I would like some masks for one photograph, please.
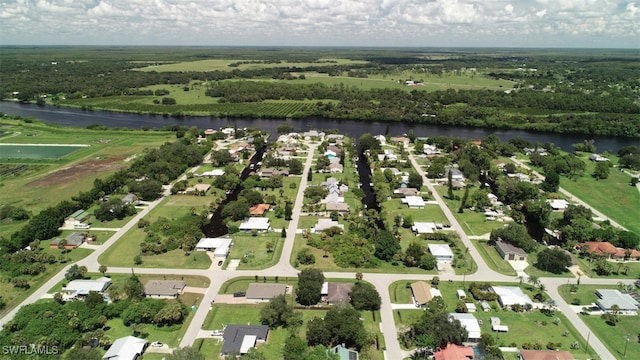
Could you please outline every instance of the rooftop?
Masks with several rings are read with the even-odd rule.
[[[243,354],[247,352],[251,348],[255,346],[256,341],[266,341],[269,331],[269,327],[265,325],[227,325],[224,331],[223,338],[224,342],[221,350],[221,354],[225,355],[233,352],[237,352]]]
[[[426,304],[428,302],[432,299],[431,289],[430,285],[423,281],[419,281],[411,284],[411,289],[416,302],[420,305]]]
[[[481,330],[477,320],[473,314],[465,313],[449,313],[450,318],[460,321],[461,325],[467,330],[469,339],[477,339],[481,338]]]
[[[104,359],[125,360],[134,360],[138,358],[143,353],[146,346],[148,342],[146,340],[132,336],[127,336],[115,340],[109,349],[102,358]]]
[[[520,353],[522,359],[525,360],[574,360],[573,356],[570,352],[566,351],[542,350],[521,350]]]
[[[532,304],[532,300],[519,287],[515,286],[492,286],[493,291],[498,295],[501,301],[503,306],[510,306],[516,304],[524,305],[527,304]]]
[[[527,254],[524,250],[509,243],[508,243],[501,241],[497,241],[495,246],[501,249],[503,253],[507,254],[509,253],[513,253],[518,255],[527,256]]]
[[[251,217],[241,224],[239,227],[240,230],[254,230],[252,229],[261,230],[268,230],[270,226],[269,222],[269,218],[265,217]]]
[[[246,299],[270,299],[280,295],[284,295],[286,292],[286,284],[275,284],[255,283],[251,283],[248,288],[246,292]]]
[[[150,280],[145,284],[144,289],[146,295],[172,296],[176,296],[181,293],[184,289],[186,285],[185,281],[179,280]]]

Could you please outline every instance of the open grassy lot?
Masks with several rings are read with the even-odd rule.
[[[139,245],[147,234],[142,229],[134,227],[128,232],[99,257],[100,263],[108,266],[125,267],[133,266],[133,257],[141,252]],[[197,211],[204,209],[208,209],[209,204],[213,200],[213,196],[198,196],[177,195],[166,197],[161,204],[152,210],[146,219],[152,222],[156,220],[160,217],[165,217],[171,219],[175,219],[191,212],[192,207]],[[145,267],[168,268],[179,268],[177,267],[206,269],[211,265],[211,261],[205,252],[192,252],[187,256],[182,250],[178,249],[163,254],[155,255],[146,255],[142,256],[143,263],[139,266]],[[123,256],[123,254],[129,254],[129,256]]]
[[[362,271],[380,273],[406,273],[429,274],[437,275],[437,270],[432,270],[428,271],[417,268],[407,268],[402,262],[398,262],[396,266],[390,263],[380,261],[380,266],[375,268],[343,268],[338,266],[334,263],[333,258],[330,253],[326,254],[329,256],[324,257],[325,253],[322,249],[318,249],[308,246],[305,239],[301,235],[297,235],[291,257],[290,262],[293,266],[295,264],[297,252],[306,247],[308,247],[310,251],[315,257],[315,264],[309,265],[301,265],[297,268],[302,269],[308,267],[312,267],[320,269],[324,271],[349,272],[364,272]]]
[[[507,261],[501,258],[494,246],[490,246],[487,241],[473,241],[476,248],[481,255],[485,263],[493,270],[502,274],[516,276],[515,270],[511,267]]]
[[[481,329],[483,333],[491,333],[497,337],[497,341],[500,346],[520,346],[524,343],[540,343],[544,348],[548,342],[561,342],[560,349],[570,351],[578,359],[584,359],[595,354],[591,351],[585,356],[586,342],[569,322],[561,313],[557,312],[551,317],[537,311],[517,313],[509,310],[506,311],[499,309],[496,302],[491,302],[493,309],[488,312],[480,311],[473,313],[475,317],[483,322]],[[467,289],[469,282],[463,286],[461,282],[440,282],[437,288],[441,291],[449,312],[454,312],[457,302],[456,289]],[[394,310],[394,318],[397,326],[408,326],[420,317],[421,313],[420,309],[414,310]],[[410,289],[406,289],[406,284],[413,281],[397,281],[390,286],[392,301],[395,296],[399,303],[405,303],[410,297]],[[506,333],[495,333],[491,330],[490,317],[500,317],[502,325],[507,325],[510,330]],[[576,340],[582,346],[578,349],[570,349],[570,345]],[[523,290],[530,295],[531,291],[530,285],[522,285]],[[560,319],[558,326],[552,322],[556,317]],[[480,307],[478,301],[473,301],[479,309]],[[499,285],[507,285],[518,286],[516,283]]]
[[[630,182],[631,176],[620,171],[616,168],[611,168],[607,179],[601,180],[597,180],[591,176],[595,168],[595,162],[588,160],[589,154],[584,154],[579,157],[585,162],[586,166],[583,176],[576,179],[575,181],[566,177],[562,176],[560,186],[583,201],[596,209],[636,234],[640,234],[640,222],[636,220],[640,217],[640,194],[635,187],[630,186]],[[612,155],[607,155],[612,164],[617,164],[617,157]],[[542,169],[534,167],[538,172],[542,172]]]
[[[497,228],[503,227],[506,223],[495,221],[487,221],[485,215],[481,212],[477,212],[466,209],[463,213],[457,213],[461,202],[458,200],[452,200],[445,197],[448,191],[446,186],[435,186],[436,190],[465,231],[467,235],[478,236],[486,234]],[[462,198],[465,190],[454,190],[454,194]],[[469,192],[470,198],[476,188],[472,188]]]
[[[619,316],[619,321],[615,327],[610,326],[602,319],[598,316],[592,315],[585,315],[580,317],[594,333],[617,359],[640,359],[640,342],[638,338],[640,331],[640,316]],[[628,336],[629,341],[626,345],[626,357],[624,354],[625,344]]]
[[[394,223],[394,218],[397,216],[405,217],[406,216],[411,216],[414,222],[424,222],[447,223],[445,215],[437,204],[426,204],[424,209],[410,209],[407,205],[402,203],[400,198],[395,198],[385,201],[382,205],[382,211],[387,215],[385,219],[386,224],[391,225]]]
[[[598,275],[594,270],[594,263],[589,261],[587,258],[576,256],[581,271],[586,275],[592,278],[617,278],[636,279],[640,278],[640,262],[635,261],[621,262],[610,262],[613,266],[613,271],[611,275]]]
[[[236,324],[260,324],[260,311],[265,304],[243,305],[214,304],[212,308],[204,321],[203,328],[212,330],[215,329],[222,329],[223,325]],[[282,349],[289,330],[281,328],[271,329],[268,342],[258,346],[259,352],[265,355],[266,359],[274,359],[283,358]],[[380,318],[379,314],[373,315],[369,312],[362,312],[365,329],[376,335],[378,339],[382,339],[382,335],[379,331],[378,323]],[[219,353],[222,347],[222,342],[217,339],[205,339],[200,350],[208,359]],[[306,323],[315,317],[323,317],[327,310],[320,309],[306,309],[302,311],[304,324],[298,330],[299,336],[305,336]],[[383,359],[382,353],[373,346],[366,351],[369,359]]]
[[[145,338],[150,342],[159,341],[169,345],[171,347],[177,347],[194,315],[194,311],[189,311],[189,314],[182,324],[178,325],[163,327],[159,327],[152,324],[148,324],[143,327],[143,332],[148,334]],[[108,321],[105,327],[110,328],[104,333],[114,340],[126,336],[133,335],[133,329],[124,325],[121,318],[116,318]],[[197,294],[186,293],[181,296],[182,301],[188,306],[194,305],[198,306],[200,302],[195,300],[203,295]]]
[[[238,233],[231,235],[233,242],[228,258],[241,260],[238,269],[263,269],[274,265],[278,260],[280,256],[284,242],[280,232],[267,232],[269,233],[259,234],[256,237],[246,233]],[[272,243],[272,251],[267,253],[267,243]]]

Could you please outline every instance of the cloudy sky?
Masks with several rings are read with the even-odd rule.
[[[0,0],[0,44],[101,45],[198,45],[341,46],[432,46],[640,48],[640,0],[341,0]]]

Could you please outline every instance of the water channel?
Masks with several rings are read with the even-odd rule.
[[[31,117],[47,123],[65,126],[85,127],[89,125],[96,124],[112,127],[139,129],[144,128],[156,129],[172,125],[195,126],[202,129],[230,126],[258,128],[269,133],[275,138],[277,134],[277,127],[285,123],[300,131],[315,129],[337,129],[340,133],[357,138],[364,133],[384,134],[388,127],[390,136],[408,133],[411,129],[417,137],[441,135],[463,137],[471,139],[481,139],[492,133],[504,141],[517,137],[525,139],[533,143],[552,143],[564,150],[572,151],[572,144],[581,142],[587,139],[593,139],[599,152],[606,151],[616,152],[622,147],[632,145],[640,146],[640,139],[605,136],[595,136],[576,134],[562,134],[517,130],[512,130],[472,127],[433,125],[421,123],[391,122],[370,122],[321,118],[317,117],[304,119],[228,118],[204,117],[186,117],[176,118],[157,115],[145,115],[93,110],[87,110],[11,102],[0,102],[0,111],[7,114]]]

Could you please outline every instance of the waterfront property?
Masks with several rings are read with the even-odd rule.
[[[269,218],[265,217],[251,217],[244,222],[239,225],[239,230],[246,232],[250,232],[254,230],[260,232],[267,232],[270,228],[270,222]]]

